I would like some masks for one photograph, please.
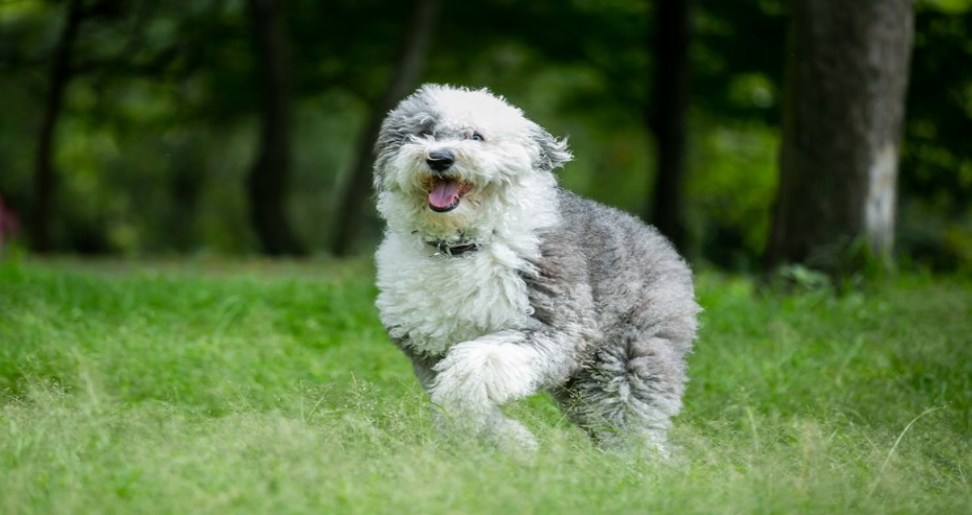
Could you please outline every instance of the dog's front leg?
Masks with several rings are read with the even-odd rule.
[[[474,433],[503,447],[519,450],[531,450],[536,447],[536,441],[527,429],[518,422],[506,417],[499,408],[504,404],[536,393],[550,382],[553,376],[559,376],[557,353],[544,352],[543,340],[548,339],[541,332],[508,330],[495,333],[455,345],[433,368],[436,375],[430,390],[431,399],[443,409],[443,415],[452,428]]]
[[[531,351],[525,346],[522,333],[509,331],[497,333],[455,345],[445,357],[432,357],[413,351],[405,340],[397,339],[395,343],[411,361],[416,376],[439,408],[436,413],[436,424],[448,434],[455,436],[472,436],[490,441],[501,448],[517,451],[534,449],[537,443],[528,430],[516,421],[507,418],[498,407],[503,403],[529,395],[535,391],[531,378],[536,374],[530,370],[537,362]]]
[[[446,407],[456,406],[471,410],[491,405],[499,405],[535,393],[538,378],[536,372],[539,356],[536,350],[525,344],[523,334],[517,331],[502,331],[455,345],[440,362],[433,367],[436,377],[430,392],[434,401]]]

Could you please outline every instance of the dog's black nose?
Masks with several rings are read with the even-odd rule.
[[[429,153],[426,162],[431,169],[438,172],[443,172],[451,167],[455,160],[454,154],[448,150],[437,150]]]

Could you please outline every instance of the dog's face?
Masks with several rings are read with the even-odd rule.
[[[427,84],[400,103],[384,120],[376,146],[375,187],[379,194],[379,209],[387,220],[395,219],[417,230],[440,236],[483,226],[493,210],[502,209],[502,204],[533,175],[549,173],[572,158],[564,141],[557,139],[523,116],[521,111],[485,90],[472,90]]]

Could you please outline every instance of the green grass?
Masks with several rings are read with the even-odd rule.
[[[692,383],[672,437],[681,446],[681,463],[665,464],[594,450],[542,395],[510,407],[543,441],[533,461],[475,446],[460,449],[440,439],[430,421],[430,407],[405,361],[386,340],[373,309],[372,271],[366,263],[269,264],[265,263],[128,264],[65,262],[0,263],[0,513],[679,513],[967,513],[972,503],[972,283],[967,279],[906,276],[862,292],[836,297],[820,290],[788,295],[760,292],[747,280],[707,272],[698,279],[704,325],[691,365]]]

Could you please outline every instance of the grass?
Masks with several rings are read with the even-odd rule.
[[[691,365],[693,379],[673,436],[683,450],[681,463],[661,464],[593,449],[581,433],[564,422],[550,400],[540,395],[508,408],[538,432],[543,449],[532,461],[478,447],[460,448],[444,443],[431,425],[428,404],[406,362],[386,340],[372,308],[372,272],[367,263],[268,264],[264,263],[130,264],[126,263],[28,262],[0,263],[0,512],[5,513],[839,513],[966,513],[972,502],[972,283],[967,279],[906,276],[859,293],[836,296],[822,290],[786,295],[758,291],[747,279],[705,272],[698,281],[705,322]]]

